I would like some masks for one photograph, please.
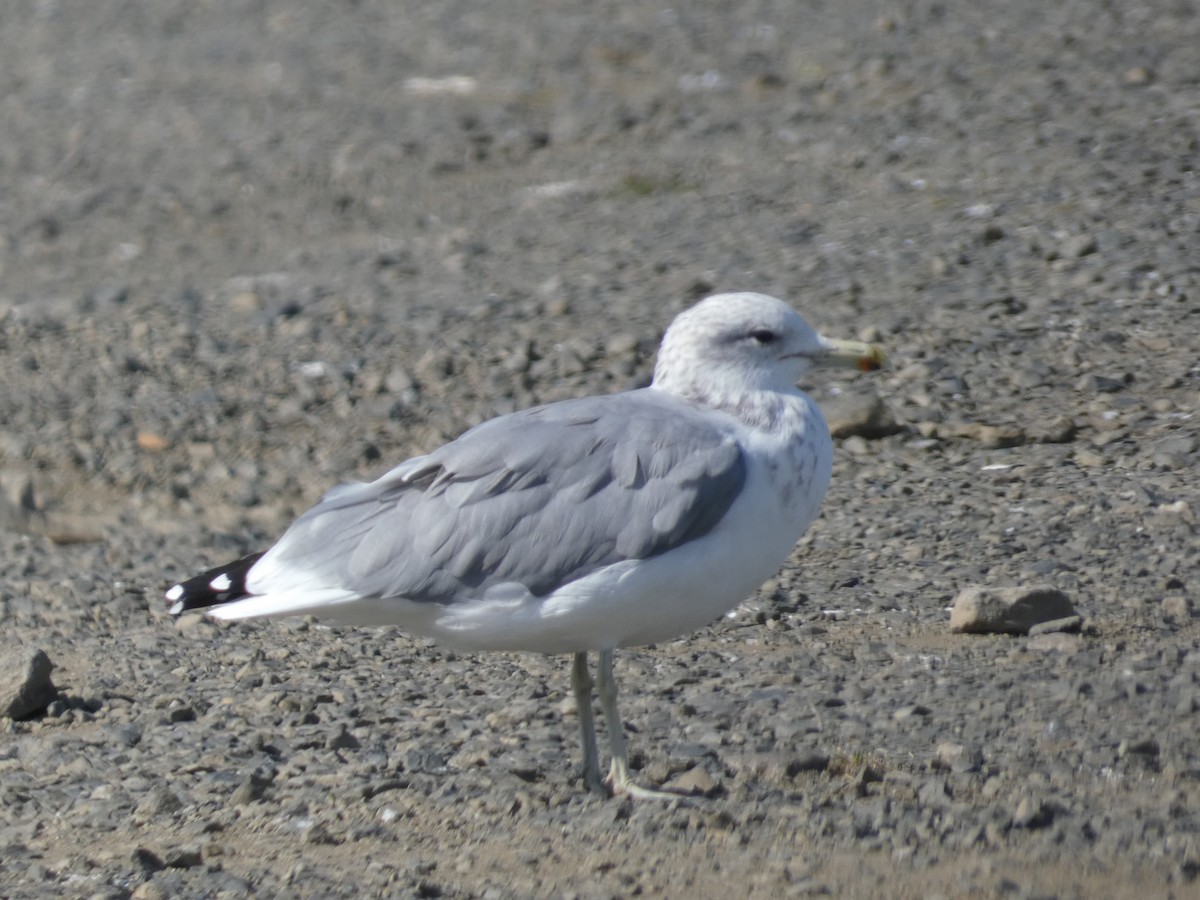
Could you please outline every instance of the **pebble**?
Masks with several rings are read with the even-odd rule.
[[[1081,377],[1076,384],[1076,389],[1083,393],[1116,393],[1124,390],[1127,385],[1125,378],[1092,373]]]
[[[1055,805],[1036,797],[1026,796],[1021,799],[1013,814],[1011,823],[1013,828],[1024,829],[1039,829],[1047,827],[1052,824],[1059,811]]]
[[[1157,757],[1160,753],[1160,747],[1157,741],[1152,738],[1131,739],[1122,740],[1118,746],[1118,757],[1123,758],[1130,755],[1146,757]]]
[[[58,691],[50,678],[54,665],[45,650],[18,644],[0,651],[0,717],[23,719],[45,710],[58,696]]]
[[[901,428],[887,405],[877,394],[867,391],[853,391],[840,394],[821,403],[821,408],[831,432],[835,438],[859,437],[869,439],[881,438],[899,432]]]
[[[1061,242],[1059,251],[1062,257],[1069,259],[1078,259],[1096,253],[1098,249],[1098,244],[1094,235],[1085,233],[1070,236]]]
[[[1191,619],[1194,615],[1192,601],[1187,595],[1174,593],[1166,595],[1162,600],[1160,606],[1165,618],[1182,623]]]
[[[1155,465],[1164,469],[1173,470],[1183,469],[1191,466],[1195,461],[1197,448],[1200,444],[1195,435],[1185,434],[1178,434],[1157,440],[1153,448],[1152,459]]]
[[[1079,627],[1079,617],[1066,594],[1054,588],[994,587],[972,586],[962,590],[955,599],[950,612],[950,629],[955,632],[986,633],[1029,634],[1035,626],[1055,623],[1056,630]]]
[[[943,741],[935,749],[935,758],[942,767],[956,773],[979,771],[983,763],[983,755],[979,749],[955,742]]]
[[[1082,625],[1082,617],[1078,615],[1069,615],[1059,618],[1039,621],[1029,626],[1027,633],[1031,636],[1036,636],[1060,632],[1078,632]],[[1039,603],[1045,601],[1039,600]]]
[[[1055,652],[1068,655],[1079,651],[1082,647],[1082,639],[1077,636],[1060,632],[1044,633],[1036,633],[1031,632],[1031,636],[1025,645],[1028,650],[1035,651]]]
[[[19,502],[14,502],[6,492],[0,492],[0,531],[22,532],[28,529],[31,515],[31,511]]]
[[[158,817],[169,815],[183,808],[183,803],[175,794],[165,787],[160,787],[155,789],[150,793],[139,803],[134,811],[134,820],[140,824],[144,824]]]
[[[1039,443],[1060,444],[1072,442],[1078,433],[1078,426],[1072,418],[1067,416],[1060,416],[1048,421],[1032,426],[1029,431],[1031,439]]]
[[[665,790],[676,792],[682,795],[696,795],[708,797],[714,796],[720,788],[719,783],[713,778],[704,765],[698,764],[669,780],[662,786]]]

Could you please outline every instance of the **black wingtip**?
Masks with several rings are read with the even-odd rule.
[[[165,594],[165,598],[172,603],[169,611],[171,615],[179,615],[190,610],[201,609],[230,602],[246,596],[245,583],[249,571],[264,554],[260,552],[245,556],[235,561],[213,568],[171,587]]]

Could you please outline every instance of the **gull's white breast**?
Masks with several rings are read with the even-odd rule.
[[[420,622],[404,622],[402,626],[462,649],[493,649],[571,652],[648,644],[672,639],[701,627],[733,608],[778,571],[818,510],[830,480],[832,451],[828,430],[814,403],[803,394],[788,398],[786,419],[778,430],[767,432],[741,427],[737,433],[747,461],[747,477],[743,489],[719,524],[708,534],[655,557],[610,565],[538,599],[518,585],[504,585],[480,599],[453,603],[420,613]],[[397,622],[395,603],[421,605],[392,600],[387,621]]]

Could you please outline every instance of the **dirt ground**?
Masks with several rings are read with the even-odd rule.
[[[159,897],[1200,897],[1200,617],[1196,598],[1200,375],[1200,14],[1193,2],[702,2],[236,2],[19,0],[3,10],[0,44],[0,641],[48,653],[61,697],[31,720],[0,720],[0,896]],[[756,290],[785,298],[827,334],[879,341],[890,356],[885,372],[812,380],[811,392],[832,410],[848,396],[877,396],[899,426],[889,435],[841,439],[826,507],[781,574],[725,619],[675,643],[618,654],[617,674],[637,777],[696,788],[695,800],[658,806],[585,794],[565,658],[451,653],[391,630],[332,628],[311,620],[228,626],[167,615],[161,592],[175,580],[265,545],[339,480],[371,477],[489,417],[543,401],[626,389],[648,379],[658,338],[676,311],[717,290]],[[946,609],[964,586],[1016,584],[1064,590],[1084,620],[1080,632],[1018,637],[951,634]]]

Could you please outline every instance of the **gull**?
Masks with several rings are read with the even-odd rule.
[[[663,642],[696,630],[727,612],[776,574],[819,509],[831,476],[833,443],[816,403],[795,384],[813,366],[850,365],[866,371],[880,367],[883,353],[872,344],[823,338],[784,302],[761,293],[714,294],[678,315],[662,337],[651,386],[622,393],[560,401],[491,419],[436,450],[401,463],[373,482],[336,486],[267,550],[204,572],[167,590],[172,615],[198,609],[219,620],[235,620],[309,614],[344,624],[390,625],[456,649],[573,654],[571,680],[582,737],[584,785],[591,790],[640,798],[679,796],[634,784],[630,773],[613,669],[614,650]],[[593,709],[593,688],[606,720],[611,759],[607,780],[601,778]],[[588,653],[598,654],[594,683]]]

